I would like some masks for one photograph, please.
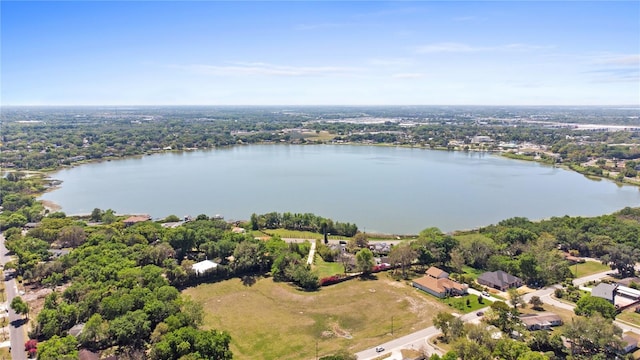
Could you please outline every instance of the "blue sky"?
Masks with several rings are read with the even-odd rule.
[[[1,105],[345,105],[460,105],[640,105],[640,1],[593,1],[429,2],[339,2],[224,2],[210,1],[188,2],[149,1],[129,2],[30,2],[1,0]]]

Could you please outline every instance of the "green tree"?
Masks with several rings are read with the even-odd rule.
[[[447,312],[439,312],[434,316],[433,320],[434,326],[442,332],[443,341],[448,343],[449,341],[454,340],[460,337],[464,334],[464,323],[457,317]]]
[[[62,338],[56,335],[45,342],[39,344],[38,351],[38,359],[43,360],[73,360],[78,358],[78,343],[75,337],[71,335],[68,335]]]
[[[452,348],[458,356],[458,359],[463,360],[493,360],[490,350],[485,346],[481,344],[469,340],[465,338],[460,338],[452,344]]]
[[[78,338],[81,345],[87,348],[95,350],[100,349],[105,342],[108,338],[108,334],[109,324],[104,320],[100,314],[93,314],[86,323],[81,333]]]
[[[526,303],[523,298],[523,297],[516,288],[510,288],[509,290],[508,288],[509,301],[514,308],[516,310],[519,304],[522,307],[526,307]]]
[[[363,275],[366,275],[370,273],[374,264],[373,253],[367,248],[362,248],[356,255],[356,267],[358,271],[362,272]]]
[[[229,348],[231,338],[228,333],[214,330],[199,330],[192,327],[183,327],[168,333],[158,342],[154,344],[151,350],[150,358],[154,360],[173,360],[184,359],[187,355],[194,359],[211,359],[228,360],[232,359],[232,353]]]
[[[151,329],[150,328],[151,324],[145,312],[141,310],[137,310],[135,311],[126,313],[122,316],[117,317],[109,323],[109,333],[111,338],[120,346],[125,346],[140,347],[148,337],[150,335]]]
[[[517,341],[507,338],[498,340],[492,354],[499,359],[508,360],[518,360],[525,353],[530,351],[529,347],[525,343]]]
[[[368,245],[368,238],[366,234],[361,232],[358,232],[354,237],[349,240],[349,242],[347,246],[351,252],[355,252],[356,250],[366,248]]]
[[[588,318],[579,317],[573,319],[570,323],[566,324],[564,334],[571,345],[571,354],[574,359],[590,359],[599,354],[611,356],[608,358],[614,358],[616,352],[621,346],[621,338],[622,330],[613,324],[612,320],[604,318],[597,313]]]
[[[90,219],[95,222],[100,222],[102,218],[103,212],[102,210],[98,208],[94,208],[90,216]]]
[[[608,319],[615,319],[617,312],[615,306],[605,299],[599,297],[586,295],[588,296],[582,296],[577,302],[574,311],[578,315],[588,316],[587,317],[591,316],[595,313],[598,313],[602,316]]]
[[[544,304],[540,298],[539,296],[532,296],[529,302],[530,305],[532,305],[533,309],[537,311],[543,310],[543,306]]]
[[[417,255],[416,251],[407,243],[403,243],[392,248],[389,254],[389,260],[393,266],[401,265],[400,266],[402,273],[402,277],[406,279],[406,269],[410,267],[414,260],[416,259]]]
[[[635,273],[635,264],[638,259],[640,259],[640,250],[632,247],[626,244],[620,244],[608,249],[608,254],[604,255],[602,259],[605,264],[609,264],[612,269],[617,269],[621,277],[633,277]]]
[[[29,305],[19,296],[15,296],[12,300],[10,305],[11,309],[15,311],[17,314],[24,315],[28,318],[29,310]]]

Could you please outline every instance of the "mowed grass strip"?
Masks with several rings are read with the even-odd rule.
[[[285,283],[275,283],[269,278],[259,278],[252,286],[245,286],[240,279],[233,279],[217,283],[200,285],[183,291],[204,306],[205,312],[205,328],[214,328],[228,331],[232,337],[232,349],[235,359],[314,359],[317,341],[320,356],[334,353],[341,349],[356,352],[430,326],[434,313],[449,308],[435,299],[427,297],[405,283],[395,281],[380,273],[377,280],[362,280],[356,279],[326,287],[316,292],[302,292]],[[392,316],[394,336],[390,336]]]
[[[609,266],[603,264],[599,262],[589,261],[585,261],[587,262],[570,265],[570,269],[572,273],[575,277],[582,277],[609,270],[610,270]]]

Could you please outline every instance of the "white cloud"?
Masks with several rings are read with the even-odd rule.
[[[475,52],[498,51],[522,52],[547,49],[553,48],[550,46],[544,46],[516,43],[493,46],[474,46],[462,43],[448,42],[441,42],[417,47],[416,50],[419,53],[468,53]]]
[[[640,67],[640,54],[633,55],[627,55],[609,56],[596,60],[597,64],[609,65],[626,66],[633,66]]]
[[[172,65],[171,68],[177,68],[186,70],[201,74],[220,76],[253,76],[257,75],[272,76],[284,76],[288,77],[307,76],[348,75],[361,71],[357,68],[333,66],[299,66],[279,65],[257,62],[239,62],[228,65],[206,65],[202,64],[180,65]]]

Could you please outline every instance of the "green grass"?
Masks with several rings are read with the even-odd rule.
[[[585,261],[587,262],[571,265],[570,269],[572,273],[575,277],[582,277],[601,272],[605,271],[610,270],[609,266],[601,264],[602,263],[590,261]],[[577,268],[577,273],[576,271]]]
[[[247,286],[239,279],[232,279],[216,283],[202,284],[196,287],[185,289],[184,293],[203,305],[205,311],[204,328],[227,330],[232,338],[231,347],[235,359],[312,359],[315,355],[315,346],[317,341],[320,356],[332,354],[342,349],[354,353],[432,325],[432,316],[439,311],[445,311],[449,308],[434,298],[430,298],[402,282],[392,280],[385,274],[379,273],[376,280],[364,280],[356,279],[326,287],[316,292],[303,292],[286,283],[275,283],[269,278],[258,278],[253,285]],[[390,336],[392,317],[394,334]],[[339,335],[351,335],[350,339]]]
[[[469,313],[485,307],[490,305],[492,303],[486,300],[485,299],[481,305],[478,301],[478,297],[475,295],[468,295],[461,297],[453,297],[441,299],[442,302],[451,308],[452,308],[464,313]],[[466,304],[467,300],[469,300],[469,305]]]
[[[617,316],[616,319],[625,321],[629,323],[636,325],[634,326],[640,327],[640,313],[635,313],[632,308],[628,310],[624,311]]]
[[[276,235],[282,238],[286,238],[309,239],[309,240],[316,239],[323,239],[323,234],[316,233],[308,231],[300,231],[284,229],[265,229],[257,233],[256,237],[263,236],[274,236]],[[331,235],[327,238],[334,240],[338,240],[349,239],[348,237]]]
[[[317,272],[319,278],[321,279],[332,275],[344,273],[344,268],[342,264],[338,262],[325,262],[320,256],[316,254],[314,263],[313,270]]]
[[[465,266],[461,267],[465,274],[468,274],[472,276],[474,280],[477,279],[478,276],[485,272],[485,271],[473,268],[465,265]]]

